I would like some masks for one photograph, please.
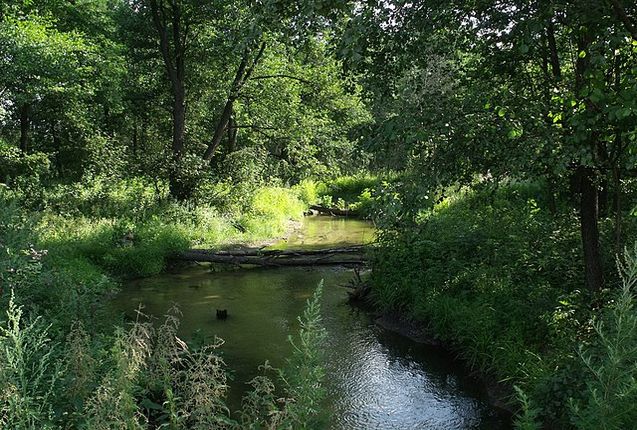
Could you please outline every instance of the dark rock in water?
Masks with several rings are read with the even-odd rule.
[[[224,310],[217,309],[216,312],[216,318],[220,320],[224,320],[227,319],[228,315],[227,309],[222,309]]]

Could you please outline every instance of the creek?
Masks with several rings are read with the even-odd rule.
[[[238,408],[242,394],[248,387],[245,383],[259,374],[258,367],[267,360],[275,367],[283,367],[292,350],[287,338],[298,331],[297,317],[320,281],[324,281],[322,304],[323,323],[328,333],[325,355],[328,421],[330,429],[354,430],[359,429],[509,429],[511,424],[488,405],[484,393],[458,362],[441,349],[422,345],[378,327],[367,313],[346,303],[347,289],[342,287],[352,279],[352,269],[341,267],[296,268],[251,268],[212,272],[208,266],[199,266],[128,283],[113,302],[117,310],[132,315],[141,302],[147,315],[161,316],[176,303],[183,313],[180,334],[185,339],[218,336],[225,340],[222,353],[231,371],[229,402],[230,408]],[[278,249],[311,249],[352,245],[372,241],[374,236],[373,227],[364,221],[329,217],[307,217],[300,228],[286,240],[273,245]],[[228,309],[227,320],[216,320],[216,309]]]

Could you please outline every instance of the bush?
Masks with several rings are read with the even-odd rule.
[[[578,355],[583,369],[584,391],[575,398],[571,398],[569,404],[572,414],[572,423],[581,430],[614,429],[618,430],[632,427],[637,420],[637,314],[635,307],[634,287],[637,283],[637,245],[632,252],[625,251],[625,262],[619,264],[619,270],[622,276],[623,286],[616,299],[601,318],[594,324],[594,336],[588,346],[579,346]]]

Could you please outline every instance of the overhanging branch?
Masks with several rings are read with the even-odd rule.
[[[312,83],[309,81],[292,75],[284,74],[272,74],[270,75],[262,75],[253,77],[252,80],[266,79],[275,78],[285,78],[295,80],[309,85]]]

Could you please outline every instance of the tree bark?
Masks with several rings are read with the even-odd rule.
[[[334,254],[308,256],[302,255],[278,256],[252,256],[230,255],[190,252],[186,252],[173,256],[174,259],[186,261],[225,263],[226,264],[242,264],[255,265],[267,267],[294,266],[342,265],[353,265],[357,266],[365,263],[365,259],[360,255],[353,255],[346,258],[341,257],[337,258]]]
[[[615,215],[615,227],[614,231],[615,239],[615,250],[618,255],[621,253],[622,243],[622,231],[621,194],[621,175],[620,168],[616,165],[613,169],[613,180],[614,186],[613,203],[613,207]]]
[[[228,138],[228,142],[229,152],[235,152],[237,148],[238,127],[236,121],[232,115],[228,125],[229,129]]]
[[[550,62],[553,76],[557,82],[561,79],[561,70],[558,52],[555,36],[555,28],[554,24],[552,20],[550,20],[547,26],[547,42],[549,50],[550,56]]]
[[[577,170],[580,189],[580,221],[581,235],[584,254],[585,276],[585,282],[588,289],[593,292],[601,290],[604,282],[600,248],[598,222],[598,190],[596,182],[596,170],[590,166],[580,165]],[[582,95],[587,83],[586,74],[590,64],[588,55],[582,56],[578,55],[575,66],[575,89],[578,96]],[[577,40],[577,52],[588,51],[592,38],[585,28],[582,28]],[[589,138],[590,149],[593,160],[598,160],[600,148],[596,133],[594,131]],[[588,109],[594,110],[595,106],[588,97],[583,97]]]
[[[53,141],[53,145],[56,151],[55,162],[56,169],[58,177],[62,177],[63,172],[62,163],[62,147],[60,138],[57,129],[58,121],[56,120],[52,122],[51,127],[52,137]]]
[[[29,140],[30,118],[30,103],[24,103],[20,109],[20,148],[25,155],[28,151],[29,147]]]
[[[365,247],[361,245],[339,248],[331,248],[312,250],[269,250],[249,248],[248,249],[217,251],[206,249],[192,249],[178,254],[194,258],[200,257],[207,258],[204,256],[215,256],[254,257],[290,257],[313,256],[320,256],[340,254],[361,254],[365,251]]]
[[[173,99],[172,114],[173,123],[172,144],[172,161],[169,173],[169,182],[170,194],[179,201],[187,198],[188,192],[179,179],[180,164],[184,148],[186,116],[185,60],[186,44],[185,37],[182,31],[181,12],[178,2],[174,0],[170,0],[170,13],[162,0],[150,0],[153,22],[159,36],[160,50],[168,76],[170,80]]]
[[[322,214],[334,216],[349,216],[354,215],[354,212],[348,209],[331,208],[315,205],[311,205],[308,209],[314,210]]]
[[[592,168],[583,166],[579,168],[578,174],[580,181],[581,192],[580,199],[580,217],[581,233],[585,264],[585,280],[587,288],[591,291],[598,291],[602,289],[603,285],[603,273],[599,242],[598,217],[598,191],[594,179],[594,173]]]

